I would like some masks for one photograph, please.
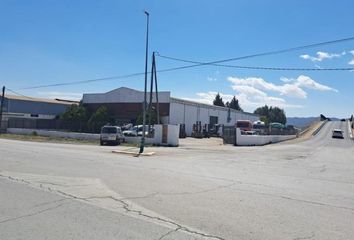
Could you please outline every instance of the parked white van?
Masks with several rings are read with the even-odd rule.
[[[118,145],[122,142],[124,142],[124,137],[122,133],[121,128],[116,126],[105,126],[101,128],[100,141],[100,145],[103,145],[107,143],[111,143],[117,145]]]

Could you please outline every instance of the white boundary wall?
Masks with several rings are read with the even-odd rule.
[[[99,140],[100,138],[100,134],[81,133],[73,132],[52,131],[46,130],[30,129],[14,128],[8,128],[6,133],[25,135],[31,135],[35,132],[36,134],[40,136],[53,137],[67,138],[85,140]]]
[[[351,123],[349,119],[348,121],[348,133],[350,138],[353,139],[353,136],[352,132]]]
[[[236,139],[236,145],[241,146],[259,146],[283,141],[293,139],[297,137],[296,135],[241,135],[241,132],[239,128],[237,128],[236,133],[237,134]]]
[[[12,134],[27,135],[31,135],[35,133],[39,136],[51,137],[68,138],[72,139],[89,140],[100,140],[100,134],[83,133],[71,132],[53,131],[49,130],[27,129],[17,128],[8,128],[6,132]],[[162,125],[155,125],[155,134],[154,138],[145,138],[145,143],[150,144],[164,145],[171,146],[179,146],[179,125],[167,125],[168,129],[167,138],[167,143],[162,143]],[[141,142],[141,137],[125,137],[125,141],[128,143],[137,143],[137,144]]]
[[[97,142],[100,138],[100,134],[83,133],[55,131],[47,130],[29,129],[15,128],[7,128],[7,133],[13,134],[26,135],[30,135],[34,134],[35,131],[38,136],[65,138],[84,140],[97,140]],[[125,142],[130,143],[137,143],[137,144],[141,142],[141,137],[125,137]],[[145,143],[149,144],[153,144],[155,143],[155,139],[153,138],[145,138]]]
[[[163,125],[154,125],[155,131],[154,135],[155,143],[156,144],[160,145],[173,146],[178,146],[179,144],[179,125],[167,125],[167,141],[166,143],[162,143],[163,135],[162,131],[163,127]]]

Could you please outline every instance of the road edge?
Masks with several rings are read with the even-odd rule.
[[[351,126],[351,122],[349,120],[347,121],[348,125],[348,129],[349,137],[353,140],[354,140],[353,133]]]
[[[316,136],[318,133],[328,121],[329,120],[327,120],[323,121],[323,122],[312,134],[312,136]]]

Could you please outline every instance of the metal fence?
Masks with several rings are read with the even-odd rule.
[[[16,118],[9,118],[7,122],[7,128],[15,128],[32,129],[53,130],[70,131],[77,132],[94,133],[98,133],[101,127],[107,123],[93,123],[74,121],[67,121],[59,119],[38,119]]]
[[[7,127],[7,123],[9,123],[5,120],[2,120],[1,123],[0,133],[6,132]]]
[[[236,143],[236,128],[233,126],[224,126],[223,129],[222,138],[223,136],[223,143],[226,144],[231,144],[235,145]]]

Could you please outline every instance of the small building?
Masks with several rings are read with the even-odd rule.
[[[161,122],[165,124],[185,124],[186,135],[190,136],[192,132],[194,124],[198,121],[200,121],[202,125],[207,124],[221,124],[229,126],[235,125],[237,120],[249,120],[253,122],[259,120],[258,115],[253,114],[223,107],[217,106],[171,97],[169,91],[162,91],[158,93],[160,116]],[[83,105],[91,111],[95,111],[99,106],[106,106],[110,115],[120,123],[135,123],[137,116],[142,113],[144,97],[144,92],[124,87],[123,87],[104,93],[92,93],[83,95]],[[156,107],[155,93],[153,93],[152,103]],[[149,101],[150,96],[148,92],[147,97],[147,101]]]
[[[4,99],[3,114],[2,119],[6,120],[10,118],[15,118],[38,119],[53,119],[66,111],[69,106],[73,104],[78,104],[74,101],[63,100],[57,99],[48,99],[40,98],[26,97],[14,95],[5,95]],[[0,100],[1,102],[1,95]]]

